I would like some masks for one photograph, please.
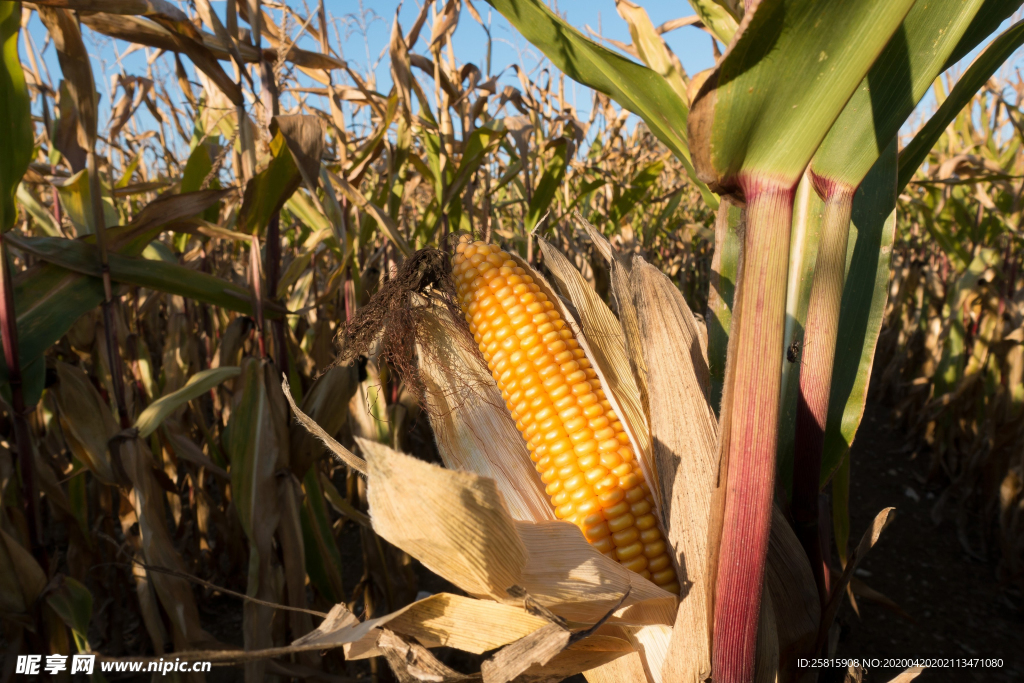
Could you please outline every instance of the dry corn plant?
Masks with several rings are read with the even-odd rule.
[[[519,86],[500,86],[490,67],[457,62],[452,45],[463,3],[425,3],[408,32],[394,21],[389,48],[393,86],[386,94],[331,46],[327,7],[229,0],[222,16],[201,0],[188,13],[162,0],[2,2],[0,322],[4,353],[5,442],[0,472],[4,638],[12,652],[166,656],[244,666],[247,680],[328,676],[385,658],[400,680],[555,680],[583,671],[591,681],[813,680],[795,658],[827,651],[832,622],[854,568],[892,517],[883,510],[852,554],[837,533],[843,569],[830,576],[817,501],[825,483],[849,479],[849,446],[859,423],[887,292],[897,178],[914,173],[945,127],[1023,37],[1016,25],[989,45],[897,163],[895,135],[935,77],[978,45],[1016,8],[1007,2],[838,2],[823,8],[810,0],[693,1],[701,26],[728,47],[713,70],[690,78],[659,35],[684,23],[653,26],[640,6],[616,3],[632,34],[628,59],[586,38],[535,0],[491,1],[556,67],[536,72],[514,65]],[[116,74],[117,93],[104,130],[84,35],[103,35],[147,53],[146,74]],[[43,21],[63,74],[56,84],[24,28],[34,15]],[[595,90],[588,122],[565,100],[565,75]],[[458,673],[430,650],[442,646],[479,656],[479,673]],[[417,601],[422,566],[450,587]],[[785,348],[800,340],[820,353],[787,365]],[[209,601],[242,601],[228,625]],[[333,338],[343,329],[343,363],[334,363]]]
[[[1022,326],[1020,270],[1021,118],[1019,107],[1022,85],[1019,77],[1013,81],[991,80],[945,130],[928,156],[928,170],[913,177],[900,199],[904,208],[884,332],[880,342],[883,363],[878,388],[896,398],[897,412],[907,431],[907,451],[927,457],[926,475],[945,489],[932,508],[933,519],[953,518],[964,550],[977,558],[999,557],[999,580],[1020,582],[1024,575],[1024,536],[1022,532],[1022,462],[1019,450],[1022,400]]]

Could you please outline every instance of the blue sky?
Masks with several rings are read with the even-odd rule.
[[[413,24],[423,0],[325,0],[332,46],[363,75],[373,67],[379,91],[387,92],[390,86],[389,59],[385,51],[396,11],[405,32]],[[101,98],[101,127],[118,95],[110,91],[116,74],[145,75],[149,69],[158,81],[174,84],[173,62],[167,55],[148,66],[146,49],[130,52],[128,43],[112,40],[88,30],[84,31],[87,46],[93,58],[93,68]],[[504,69],[511,64],[518,64],[529,71],[537,68],[543,57],[513,29],[504,18],[482,0],[473,3],[491,30],[493,73],[509,84],[518,85],[514,73]],[[562,0],[551,5],[571,23],[582,30],[589,26],[609,38],[629,42],[628,28],[616,12],[614,0]],[[668,43],[679,56],[688,72],[694,73],[714,65],[710,37],[704,32],[688,26],[668,34]],[[475,62],[483,71],[486,57],[486,33],[465,8],[452,43],[458,62]],[[660,0],[644,4],[655,24],[694,13],[686,3]],[[590,91],[569,81],[567,86],[585,117],[589,108]],[[38,18],[33,17],[28,29],[37,51],[45,45],[46,32]],[[42,56],[54,84],[59,79],[60,69],[51,43]],[[430,33],[429,20],[414,51],[425,52]],[[319,51],[319,47],[307,38],[298,43],[300,47]],[[214,0],[213,7],[223,19],[226,2]],[[305,14],[302,0],[290,0],[290,4]],[[187,2],[170,0],[187,11]],[[309,5],[315,7],[315,1],[307,0]],[[192,70],[186,58],[186,69]]]
[[[390,87],[389,60],[386,49],[396,11],[405,32],[411,27],[423,0],[324,0],[329,18],[331,45],[363,75],[373,66],[378,91],[387,92]],[[148,65],[146,49],[130,52],[129,45],[86,30],[86,44],[92,56],[98,91],[101,95],[100,113],[102,130],[118,94],[111,92],[113,79],[117,74],[146,75],[148,69],[158,82],[165,83],[171,97],[180,97],[173,71],[173,59],[166,55]],[[543,57],[513,29],[504,18],[482,0],[472,0],[484,21],[489,24],[493,40],[492,69],[495,75],[511,64],[518,64],[529,72],[537,68]],[[630,42],[628,28],[616,12],[614,0],[549,0],[549,5],[581,31],[588,26],[608,38]],[[683,27],[665,35],[666,41],[691,75],[713,65],[712,40],[707,33],[692,27]],[[483,70],[486,51],[486,33],[465,8],[453,40],[454,52],[459,63],[473,62]],[[655,24],[693,14],[689,4],[681,0],[640,0]],[[567,98],[576,104],[580,116],[585,118],[589,112],[590,93],[585,87],[566,81]],[[42,57],[55,83],[61,73],[51,43]],[[37,51],[45,44],[45,30],[37,18],[33,18],[29,30]],[[414,51],[425,52],[430,33],[429,18]],[[289,4],[305,14],[305,5],[316,7],[316,0],[287,0]],[[502,78],[505,83],[519,86],[514,73],[506,69]],[[918,109],[926,112],[934,107],[934,98],[928,95]],[[319,47],[307,38],[298,43],[300,47],[319,51]],[[214,9],[223,17],[226,2],[213,0]],[[170,0],[187,11],[188,3],[184,0]],[[1020,64],[1020,54],[1010,61],[1013,67]],[[143,125],[148,128],[154,122],[144,119]],[[141,116],[145,119],[150,115],[143,109]],[[191,73],[192,67],[185,58],[186,67]],[[964,61],[968,64],[974,55],[969,55]]]

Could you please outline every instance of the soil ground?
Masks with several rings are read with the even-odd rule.
[[[991,668],[929,668],[915,680],[921,683],[936,683],[978,681],[1007,683],[1024,681],[1024,600],[1018,589],[997,583],[993,561],[981,561],[968,554],[958,541],[955,526],[948,520],[936,525],[929,514],[942,486],[923,484],[927,463],[907,453],[888,408],[873,401],[868,407],[852,450],[851,505],[851,547],[855,545],[875,514],[886,506],[896,506],[896,517],[858,569],[857,578],[897,603],[907,616],[900,616],[891,609],[859,598],[860,618],[846,603],[839,618],[842,628],[837,656],[853,658],[946,658],[954,664],[966,659],[1002,659],[1002,666]],[[870,668],[863,679],[867,683],[884,683],[898,674],[903,667]]]

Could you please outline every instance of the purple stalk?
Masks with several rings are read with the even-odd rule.
[[[819,522],[819,486],[821,463],[844,278],[853,198],[856,188],[845,184],[813,176],[815,188],[825,201],[824,216],[808,307],[801,363],[795,435],[792,510],[794,529],[810,560],[822,605],[827,601],[826,568],[820,539]]]
[[[715,683],[750,683],[753,679],[759,617],[772,510],[784,332],[789,243],[795,184],[755,176],[739,179],[747,200],[747,219],[741,275],[735,297],[727,376],[727,411],[723,411],[722,461],[727,463],[725,503],[715,589],[712,670]]]

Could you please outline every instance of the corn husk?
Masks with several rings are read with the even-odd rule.
[[[454,323],[446,307],[432,307],[430,315],[424,316],[417,348],[420,376],[424,384],[427,410],[439,452],[446,468],[474,473],[493,479],[514,519],[526,521],[554,521],[556,517],[531,459],[525,442],[518,430],[484,361],[476,350],[474,341],[465,328]]]
[[[661,475],[664,529],[672,549],[683,588],[666,675],[672,680],[702,681],[710,671],[710,599],[706,577],[708,569],[708,535],[712,489],[716,470],[717,422],[708,400],[708,370],[701,351],[699,334],[692,314],[678,290],[665,275],[639,257],[635,257],[630,279],[645,364],[648,369],[648,385],[655,464]]]
[[[399,453],[379,443],[356,439],[367,458],[369,477],[368,497],[372,525],[381,537],[412,555],[425,566],[474,596],[509,603],[518,602],[508,592],[514,585],[525,589],[536,601],[570,622],[596,623],[629,592],[613,619],[639,625],[670,622],[675,597],[593,549],[576,526],[563,522],[529,522],[513,520],[494,481],[473,473],[444,469]]]

